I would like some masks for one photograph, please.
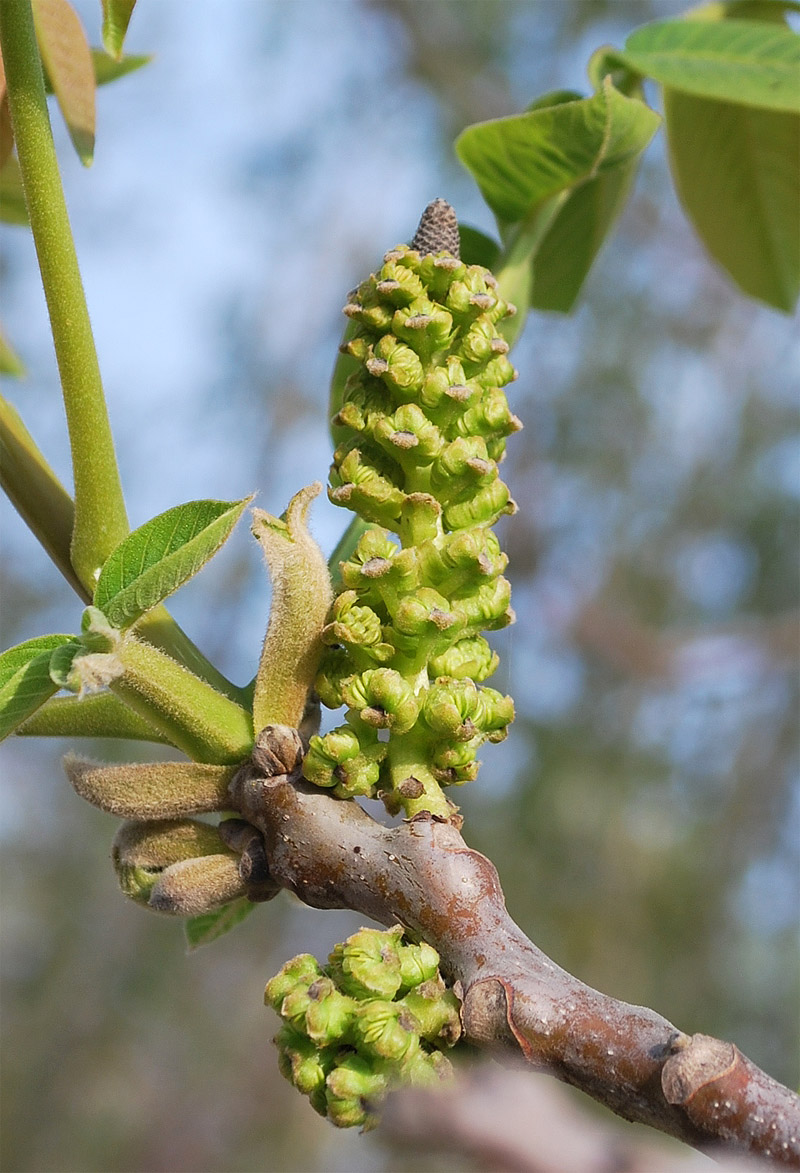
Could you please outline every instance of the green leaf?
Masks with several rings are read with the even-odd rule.
[[[185,933],[190,951],[214,941],[238,925],[253,911],[257,905],[243,897],[216,910],[189,918],[185,922]]]
[[[726,19],[741,19],[785,23],[785,12],[800,12],[800,0],[711,0],[713,1],[690,10],[682,16],[687,20],[716,21]]]
[[[80,737],[128,739],[170,744],[169,740],[154,727],[109,692],[102,692],[79,698],[75,696],[53,697],[17,729],[18,735],[33,736]]]
[[[638,159],[622,164],[577,187],[569,196],[558,212],[537,250],[533,265],[533,283],[530,299],[531,306],[536,309],[566,313],[571,311],[600,248],[625,204],[638,169]]]
[[[498,243],[488,236],[477,229],[460,223],[459,228],[461,258],[465,263],[481,265],[493,272],[497,264],[501,251]]]
[[[0,220],[9,223],[24,225],[29,225],[28,217],[18,160],[12,154],[0,170]]]
[[[92,48],[91,53],[96,83],[98,86],[107,84],[141,68],[152,61],[152,55],[124,55],[116,60],[111,57],[103,50]]]
[[[732,19],[721,21],[698,20],[655,22],[635,31],[628,39],[621,57],[628,65],[665,86],[698,96],[775,110],[800,112],[800,37],[785,26],[761,21]]]
[[[52,652],[48,666],[49,676],[56,688],[70,689],[72,691],[77,691],[77,687],[72,687],[71,675],[76,657],[86,655],[86,647],[81,643],[74,640],[69,643],[60,646]]]
[[[95,77],[89,45],[79,18],[67,0],[34,0],[33,10],[37,39],[46,75],[55,94],[76,152],[85,166],[90,165],[93,158],[95,134]]]
[[[103,19],[102,36],[104,46],[108,54],[117,60],[121,59],[124,40],[136,0],[102,0]]]
[[[658,116],[641,101],[623,96],[607,80],[593,97],[533,110],[524,114],[468,126],[455,143],[460,160],[474,176],[485,199],[503,225],[517,224],[529,218],[543,201],[621,165],[635,160],[649,143],[659,123]]]
[[[800,289],[800,119],[793,114],[707,100],[666,87],[664,103],[671,168],[680,199],[707,249],[746,293],[784,311],[792,312]]]
[[[584,96],[582,93],[572,90],[562,89],[560,90],[550,91],[532,100],[526,108],[526,113],[537,109],[551,107],[578,100],[582,100]]]
[[[50,658],[57,648],[75,643],[72,635],[54,634],[32,639],[9,649],[0,656],[0,740],[4,739],[56,692],[57,686],[49,675]]]
[[[129,535],[108,557],[99,577],[93,601],[114,627],[124,630],[195,575],[218,550],[228,537],[251,498],[235,502],[201,500],[175,507],[152,519]]]
[[[16,377],[22,377],[25,373],[25,369],[23,364],[9,343],[1,327],[0,330],[0,374]]]

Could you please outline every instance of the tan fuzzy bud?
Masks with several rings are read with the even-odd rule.
[[[69,781],[80,796],[101,809],[118,817],[148,821],[186,815],[221,811],[229,807],[228,786],[237,768],[186,762],[137,763],[110,766],[98,764],[71,754],[65,757],[64,765]]]
[[[240,875],[237,857],[232,854],[220,854],[195,858],[177,863],[167,868],[159,877],[154,885],[149,898],[149,906],[157,911],[185,917],[203,914],[246,895],[246,886]]]

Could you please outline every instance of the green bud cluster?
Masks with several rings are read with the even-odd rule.
[[[509,585],[502,573],[508,561],[490,527],[515,507],[497,469],[508,436],[522,425],[510,411],[502,387],[516,377],[498,324],[515,309],[501,298],[493,275],[481,266],[464,264],[446,248],[433,252],[402,245],[386,253],[383,266],[353,293],[345,312],[354,324],[343,350],[360,364],[345,384],[343,404],[333,422],[341,439],[331,467],[329,497],[371,524],[341,568],[342,585],[322,635],[326,646],[315,686],[326,707],[347,706],[346,724],[312,741],[303,769],[307,779],[343,797],[380,795],[390,810],[411,816],[424,810],[447,818],[452,810],[439,787],[471,781],[478,772],[476,753],[485,740],[501,741],[514,714],[511,699],[481,685],[498,663],[482,634],[512,622]],[[445,210],[451,230],[440,237],[452,245],[453,212],[438,200],[426,212],[423,223]],[[416,240],[437,240],[422,224]]]
[[[441,1048],[453,1046],[461,1032],[457,997],[445,986],[438,969],[438,953],[427,944],[403,943],[403,929],[399,925],[386,932],[364,928],[336,947],[323,968],[311,954],[302,954],[289,961],[266,986],[265,1001],[285,1020],[276,1038],[281,1072],[299,1091],[308,1096],[314,1109],[338,1126],[374,1127],[378,1103],[387,1090],[400,1084],[426,1085],[436,1083],[450,1075],[451,1067]]]

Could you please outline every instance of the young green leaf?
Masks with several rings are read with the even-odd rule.
[[[67,0],[33,0],[33,11],[38,43],[45,71],[56,97],[77,154],[85,166],[91,165],[93,156],[95,132],[95,75],[88,41],[78,16]]]
[[[664,106],[671,167],[678,194],[705,247],[747,294],[789,313],[796,305],[800,283],[800,117],[790,113],[760,109],[739,104],[711,101],[667,87],[664,91]]]
[[[496,241],[476,228],[459,223],[460,250],[461,258],[465,263],[482,265],[494,272],[497,267],[498,259],[500,255],[500,247]]]
[[[202,500],[175,507],[152,519],[129,535],[111,554],[103,566],[94,595],[94,604],[103,612],[114,627],[124,630],[195,575],[225,542],[251,498],[235,502]]]
[[[476,180],[483,195],[502,225],[515,225],[528,219],[543,201],[619,166],[634,161],[647,146],[659,123],[658,116],[640,100],[624,97],[607,79],[601,90],[590,98],[565,102],[468,127],[455,143],[458,156]]]
[[[785,24],[785,12],[800,12],[800,0],[711,0],[711,2],[689,10],[682,18],[689,20],[713,21],[728,19],[758,20]]]
[[[0,170],[0,221],[14,224],[25,225],[29,223],[23,190],[19,164],[15,155],[10,155]]]
[[[211,943],[241,923],[255,908],[256,904],[243,897],[216,910],[189,918],[185,922],[185,933],[189,949],[193,950],[203,945]]]
[[[0,374],[16,377],[24,376],[25,370],[24,366],[8,341],[1,327],[0,328]]]
[[[63,646],[74,644],[74,637],[70,635],[54,634],[32,639],[9,649],[0,655],[0,741],[6,737],[51,697],[56,692],[58,685],[51,679],[49,670],[51,657],[54,651]]]
[[[653,22],[637,30],[628,38],[621,56],[628,65],[665,86],[698,96],[779,111],[800,112],[800,37],[784,25],[756,20],[690,21]]]
[[[102,50],[91,48],[91,54],[96,83],[98,86],[107,84],[120,78],[149,64],[152,59],[151,55],[124,55],[115,60]]]
[[[104,46],[108,54],[117,60],[121,59],[124,40],[136,0],[102,0],[103,19],[102,36]]]
[[[574,189],[560,208],[540,244],[533,263],[533,283],[530,299],[531,306],[535,309],[567,313],[572,310],[585,280],[598,253],[627,200],[638,169],[638,158],[596,176]]]

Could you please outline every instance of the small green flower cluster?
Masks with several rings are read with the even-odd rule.
[[[495,670],[497,658],[480,632],[502,628],[512,621],[509,584],[502,574],[507,561],[490,526],[515,507],[497,470],[507,436],[522,426],[509,409],[502,387],[516,377],[497,324],[514,310],[498,294],[496,281],[485,267],[464,264],[449,252],[423,253],[412,247],[400,246],[386,254],[382,268],[359,287],[345,311],[356,326],[342,349],[360,363],[345,385],[344,404],[333,422],[344,438],[334,454],[329,497],[372,523],[341,567],[342,585],[322,637],[327,645],[315,686],[326,707],[347,706],[346,724],[312,741],[303,769],[307,779],[343,797],[380,795],[391,812],[402,809],[409,818],[423,810],[448,818],[453,810],[439,787],[471,781],[477,774],[476,752],[486,740],[501,741],[514,714],[511,699],[479,684]]]
[[[387,932],[364,928],[333,949],[328,965],[322,968],[311,954],[302,954],[289,961],[266,986],[265,999],[285,1020],[276,1038],[281,1073],[308,1098],[315,1110],[339,1127],[375,1125],[377,1103],[389,1088],[400,1084],[426,1085],[437,1083],[451,1074],[451,1065],[440,1048],[453,1046],[461,1032],[457,997],[446,988],[438,970],[438,953],[426,944],[402,943],[403,930],[399,925]]]

